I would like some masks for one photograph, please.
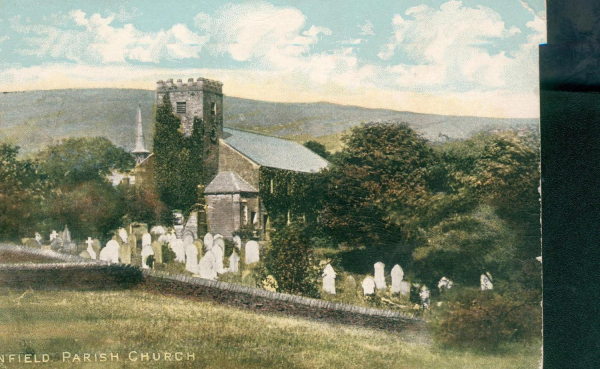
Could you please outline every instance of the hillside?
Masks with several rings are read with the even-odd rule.
[[[146,142],[151,147],[154,95],[154,91],[127,89],[83,89],[79,90],[57,90],[8,93],[0,94],[0,140],[20,145],[23,153],[30,153],[66,137],[95,136],[106,136],[119,146],[132,150],[134,143],[134,127],[137,105],[141,103]],[[302,141],[314,139],[323,143],[330,149],[339,149],[339,137],[350,128],[366,121],[391,121],[406,122],[428,139],[437,140],[444,135],[454,139],[466,138],[478,132],[499,129],[538,129],[538,119],[503,119],[431,115],[380,109],[373,109],[324,103],[280,103],[251,100],[226,96],[224,103],[224,126],[249,130]]]

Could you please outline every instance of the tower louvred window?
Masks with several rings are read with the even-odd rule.
[[[186,112],[186,102],[177,102],[176,111],[179,114],[185,114]]]

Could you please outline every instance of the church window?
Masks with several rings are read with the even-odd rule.
[[[186,102],[177,102],[176,108],[176,112],[179,114],[185,114],[186,112]]]
[[[213,116],[217,114],[217,106],[215,102],[211,102],[211,115],[213,115]]]

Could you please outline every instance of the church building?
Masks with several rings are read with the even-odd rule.
[[[295,178],[313,175],[328,167],[328,161],[297,142],[231,128],[223,128],[223,102],[222,83],[202,78],[195,80],[190,78],[186,84],[179,80],[174,83],[172,79],[157,82],[156,99],[157,106],[162,106],[164,95],[169,95],[173,113],[180,118],[184,135],[191,135],[194,119],[204,125],[203,160],[205,179],[204,190],[204,197],[209,232],[231,238],[233,233],[243,226],[253,228],[260,239],[265,239],[268,235],[271,218],[274,214],[275,209],[269,209],[262,197],[279,195],[280,203],[285,203],[285,197],[291,194],[292,184],[290,178]],[[136,178],[136,186],[151,183],[153,157],[151,153],[139,161],[134,171]],[[293,217],[304,216],[304,214],[293,214],[290,207],[285,215],[289,220]]]

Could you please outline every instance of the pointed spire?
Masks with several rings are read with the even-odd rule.
[[[142,124],[141,109],[141,102],[138,106],[137,115],[136,138],[136,143],[135,148],[132,152],[136,158],[136,163],[138,164],[145,160],[149,154],[149,151],[145,149]]]

